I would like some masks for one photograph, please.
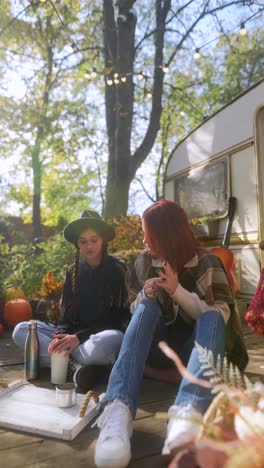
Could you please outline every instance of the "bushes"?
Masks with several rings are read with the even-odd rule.
[[[11,250],[3,255],[5,260],[3,265],[4,271],[4,287],[13,286],[15,282],[19,287],[23,289],[27,297],[39,291],[42,285],[42,278],[48,271],[52,270],[55,274],[56,280],[63,280],[66,268],[74,261],[74,249],[71,244],[65,241],[60,233],[52,237],[47,242],[42,242],[35,246],[31,244],[14,246]]]
[[[8,244],[0,243],[0,259],[1,263],[0,274],[0,288],[1,290],[1,282],[4,290],[8,287],[16,286],[24,290],[26,297],[33,296],[40,291],[43,277],[50,271],[54,272],[55,279],[59,281],[64,279],[67,267],[74,262],[75,250],[73,246],[63,238],[63,234],[56,234],[48,239],[47,241],[36,244],[24,244],[16,245],[9,249]],[[130,270],[137,255],[143,248],[143,235],[141,225],[141,219],[136,216],[123,216],[111,222],[115,225],[116,233],[116,237],[109,245],[109,253],[117,256],[123,259]]]
[[[130,250],[134,250],[143,249],[143,236],[141,218],[138,216],[121,216],[112,220],[112,223],[115,227],[116,235],[114,239],[109,246],[109,250],[112,254],[118,251]]]
[[[134,264],[135,260],[141,251],[143,249],[136,249],[134,250],[122,250],[114,253],[115,256],[123,260],[126,264],[130,271],[131,271],[132,268]]]

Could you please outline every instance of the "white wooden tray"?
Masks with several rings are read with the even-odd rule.
[[[98,405],[91,399],[88,405],[85,416],[81,418],[77,415],[85,395],[76,394],[76,403],[73,407],[67,408],[60,408],[56,406],[55,390],[46,389],[37,387],[24,381],[19,380],[9,384],[8,388],[0,389],[0,427],[8,428],[47,436],[67,440],[73,440],[86,425],[95,417],[98,412]],[[99,398],[101,399],[103,395],[102,393]]]

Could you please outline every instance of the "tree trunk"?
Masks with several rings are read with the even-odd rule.
[[[126,214],[128,207],[128,200],[129,188],[131,181],[126,181],[121,179],[119,180],[115,177],[111,182],[109,181],[110,177],[108,175],[108,182],[106,196],[107,204],[104,216],[106,219],[111,217],[112,218],[120,215],[121,214]]]
[[[47,122],[46,118],[51,88],[52,64],[53,56],[53,52],[51,46],[48,46],[47,49],[48,62],[47,73],[45,79],[45,84],[43,96],[43,103],[42,114],[40,117],[40,121],[38,125],[36,138],[34,147],[32,153],[33,184],[33,211],[32,220],[33,228],[32,235],[33,239],[41,237],[42,233],[41,216],[41,192],[42,170],[40,157],[41,153],[41,145],[43,141],[45,135],[45,131],[47,131]],[[47,30],[49,30],[50,22],[48,17],[47,22]]]
[[[109,154],[108,163],[108,170],[106,194],[106,201],[104,213],[104,218],[109,218],[121,214],[126,214],[128,206],[128,198],[129,186],[133,177],[130,170],[131,149],[130,151],[134,94],[133,75],[136,16],[131,12],[130,8],[134,2],[126,0],[119,3],[117,20],[115,20],[113,3],[106,0],[104,2],[104,29],[105,63],[106,70],[110,70],[108,76],[111,80],[118,79],[118,83],[105,87],[106,117],[108,140],[108,150]],[[126,76],[126,82],[122,82],[121,78]]]
[[[109,156],[108,161],[108,169],[105,210],[103,214],[105,218],[113,217],[127,212],[128,204],[129,188],[138,168],[144,161],[153,147],[160,125],[162,91],[164,74],[162,69],[165,26],[166,19],[172,0],[156,0],[155,4],[156,10],[156,23],[153,90],[152,107],[150,114],[149,125],[140,145],[132,156],[131,151],[131,139],[134,97],[134,88],[133,77],[134,73],[136,16],[131,9],[136,0],[121,0],[117,1],[118,11],[117,18],[115,18],[113,1],[104,0],[104,32],[105,66],[109,79],[118,78],[119,82],[115,83],[111,86],[105,85],[106,122],[107,126]],[[121,81],[122,76],[127,77],[125,82]]]
[[[35,144],[32,153],[32,158],[33,180],[33,205],[32,228],[33,226],[32,233],[32,240],[41,237],[42,233],[41,218],[40,203],[41,205],[41,167],[40,156],[41,144],[43,133],[42,127],[39,127],[37,133]]]

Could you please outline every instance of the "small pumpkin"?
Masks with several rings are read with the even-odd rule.
[[[5,323],[10,327],[13,327],[19,323],[23,321],[27,321],[31,319],[32,317],[32,308],[29,302],[23,299],[17,298],[19,299],[14,299],[9,301],[5,303],[3,314],[3,318]]]
[[[23,290],[21,288],[15,287],[10,287],[5,290],[4,297],[6,302],[11,300],[20,298],[21,299],[26,299],[26,297]]]

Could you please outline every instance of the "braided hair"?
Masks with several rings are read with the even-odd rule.
[[[73,268],[72,281],[72,289],[73,295],[76,295],[77,293],[77,281],[79,276],[80,262],[80,249],[77,243],[75,243],[75,249],[76,247],[75,256],[75,260]]]

